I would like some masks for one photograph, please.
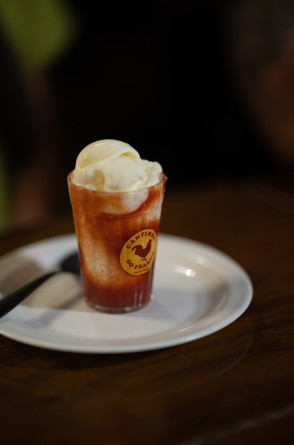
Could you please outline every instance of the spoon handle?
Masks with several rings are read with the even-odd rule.
[[[20,303],[29,295],[41,284],[49,278],[57,273],[56,271],[54,272],[50,272],[30,282],[19,289],[4,297],[0,301],[0,318],[6,314]]]

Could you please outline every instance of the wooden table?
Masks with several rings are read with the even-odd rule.
[[[250,275],[254,288],[254,297],[247,311],[233,323],[221,330],[202,339],[167,349],[123,355],[93,355],[57,352],[21,344],[0,336],[0,353],[1,437],[11,444],[35,443],[46,444],[215,444],[292,444],[294,439],[294,261],[294,194],[292,189],[274,180],[249,179],[244,181],[212,182],[181,188],[176,191],[167,187],[161,226],[162,232],[183,236],[214,246],[234,258]],[[0,254],[4,253],[18,246],[48,237],[73,231],[71,215],[37,230],[8,234],[0,240]]]

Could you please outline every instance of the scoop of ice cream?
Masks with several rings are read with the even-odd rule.
[[[162,168],[158,162],[153,162],[142,159],[137,151],[128,144],[117,140],[106,139],[92,143],[85,147],[77,157],[75,169],[72,174],[72,182],[79,186],[85,187],[91,190],[104,191],[108,192],[129,191],[137,190],[151,186],[159,182],[159,178]]]

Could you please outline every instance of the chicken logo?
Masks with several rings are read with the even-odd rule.
[[[150,238],[147,245],[144,249],[140,244],[133,247],[132,250],[132,251],[135,250],[135,255],[140,256],[142,261],[147,261],[147,258],[146,258],[151,249],[152,240]]]
[[[130,237],[126,242],[121,250],[120,259],[120,263],[123,269],[128,273],[132,275],[140,275],[148,272],[152,265],[155,258],[156,249],[157,245],[157,239],[156,232],[152,229],[145,229]]]

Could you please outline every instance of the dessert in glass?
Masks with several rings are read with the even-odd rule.
[[[68,185],[79,249],[81,271],[84,288],[84,298],[88,305],[96,310],[109,313],[122,313],[134,311],[147,305],[152,297],[153,278],[162,203],[164,194],[166,178],[159,163],[143,160],[135,149],[123,142],[108,139],[95,142],[84,148],[77,158],[75,169],[68,176]]]

